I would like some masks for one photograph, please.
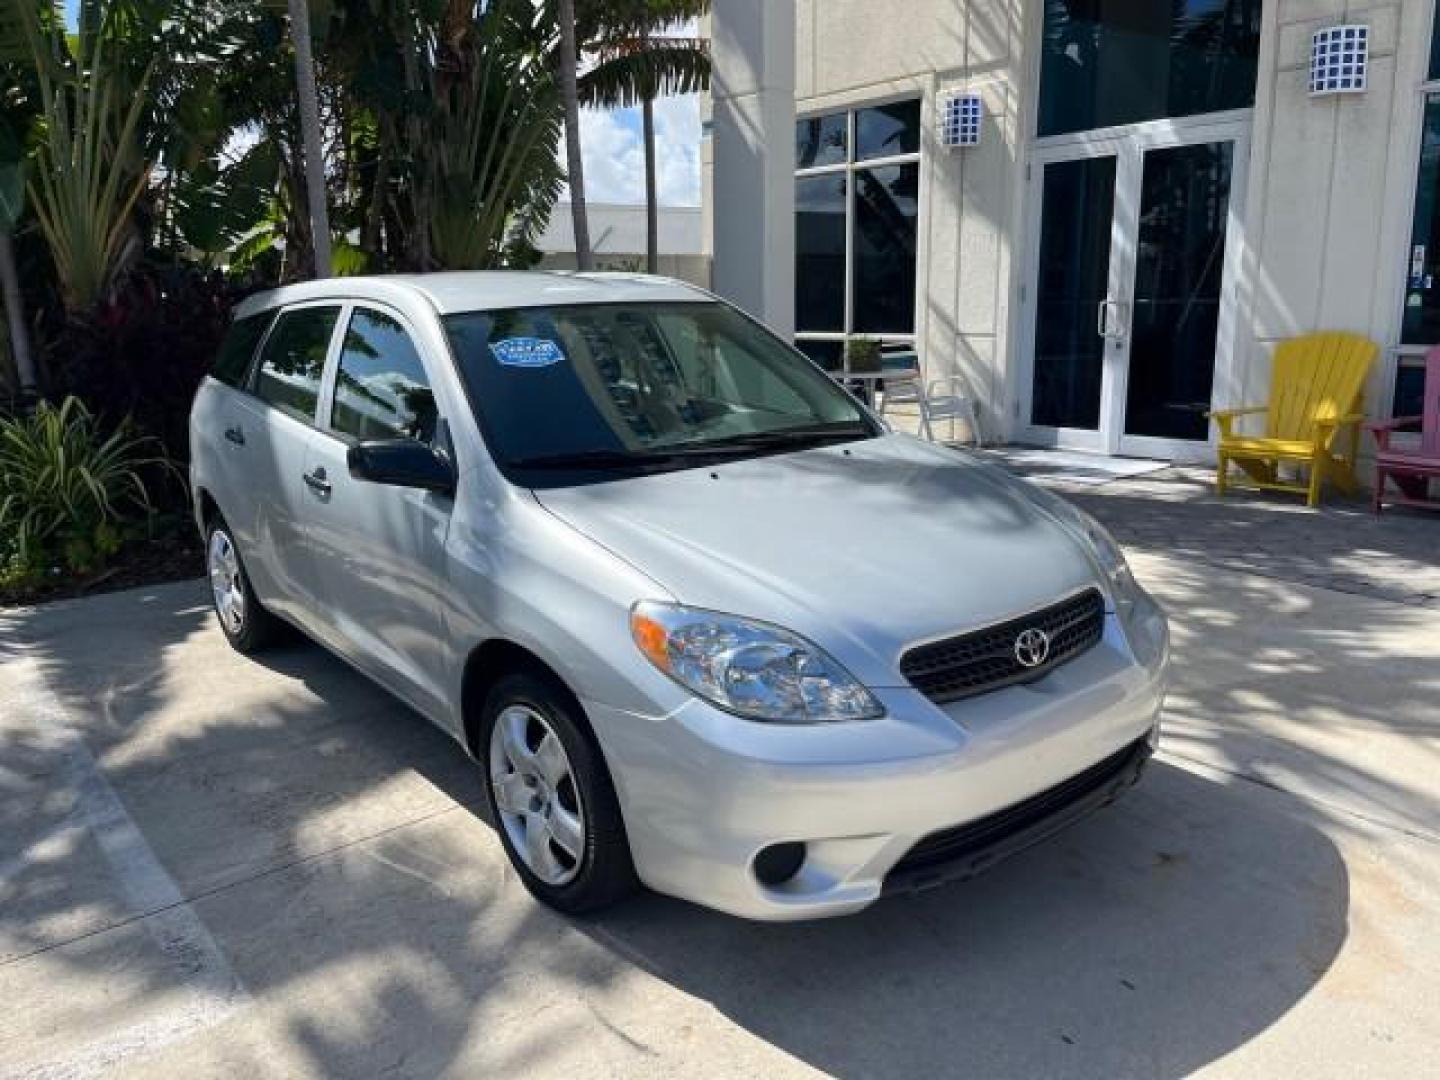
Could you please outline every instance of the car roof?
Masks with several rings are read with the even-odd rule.
[[[371,300],[394,303],[407,299],[421,298],[442,315],[461,312],[586,303],[632,303],[712,300],[714,296],[698,288],[669,278],[629,273],[579,273],[544,271],[477,271],[340,277],[314,280],[288,285],[251,296],[239,305],[234,313],[237,319],[283,305],[316,300]]]

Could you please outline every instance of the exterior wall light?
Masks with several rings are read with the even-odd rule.
[[[1314,33],[1312,45],[1309,92],[1311,96],[1354,93],[1360,93],[1367,90],[1369,30],[1367,25],[1350,24],[1324,28]]]
[[[952,149],[979,146],[984,105],[980,95],[973,93],[957,93],[943,97],[937,111],[939,122],[939,141],[942,146]]]

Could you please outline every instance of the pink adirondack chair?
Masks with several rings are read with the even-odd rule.
[[[1429,350],[1426,356],[1421,416],[1404,417],[1366,425],[1376,439],[1377,447],[1373,510],[1378,515],[1384,503],[1440,509],[1440,499],[1429,497],[1428,489],[1431,479],[1440,479],[1440,345]],[[1422,426],[1419,447],[1391,447],[1391,437],[1397,428],[1418,423]],[[1385,490],[1387,478],[1399,492]]]

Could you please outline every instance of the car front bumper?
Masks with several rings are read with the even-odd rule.
[[[585,702],[618,788],[637,872],[649,887],[742,917],[792,921],[860,911],[884,894],[970,876],[1112,800],[1135,780],[1155,745],[1168,665],[1168,633],[1159,612],[1131,621],[1129,639],[1110,613],[1101,643],[1037,681],[939,707],[911,688],[875,688],[888,713],[880,721],[794,726],[746,722],[685,695],[663,701],[648,716]],[[755,857],[772,844],[804,842],[805,858],[797,873],[779,885],[763,885],[754,871]]]

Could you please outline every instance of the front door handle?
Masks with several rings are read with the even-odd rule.
[[[303,479],[310,488],[320,494],[327,495],[332,491],[332,485],[328,482],[325,467],[317,467],[313,472],[304,474]]]
[[[224,432],[224,437],[229,441],[236,445],[241,446],[245,446],[245,438],[243,430],[238,425],[227,428]]]

